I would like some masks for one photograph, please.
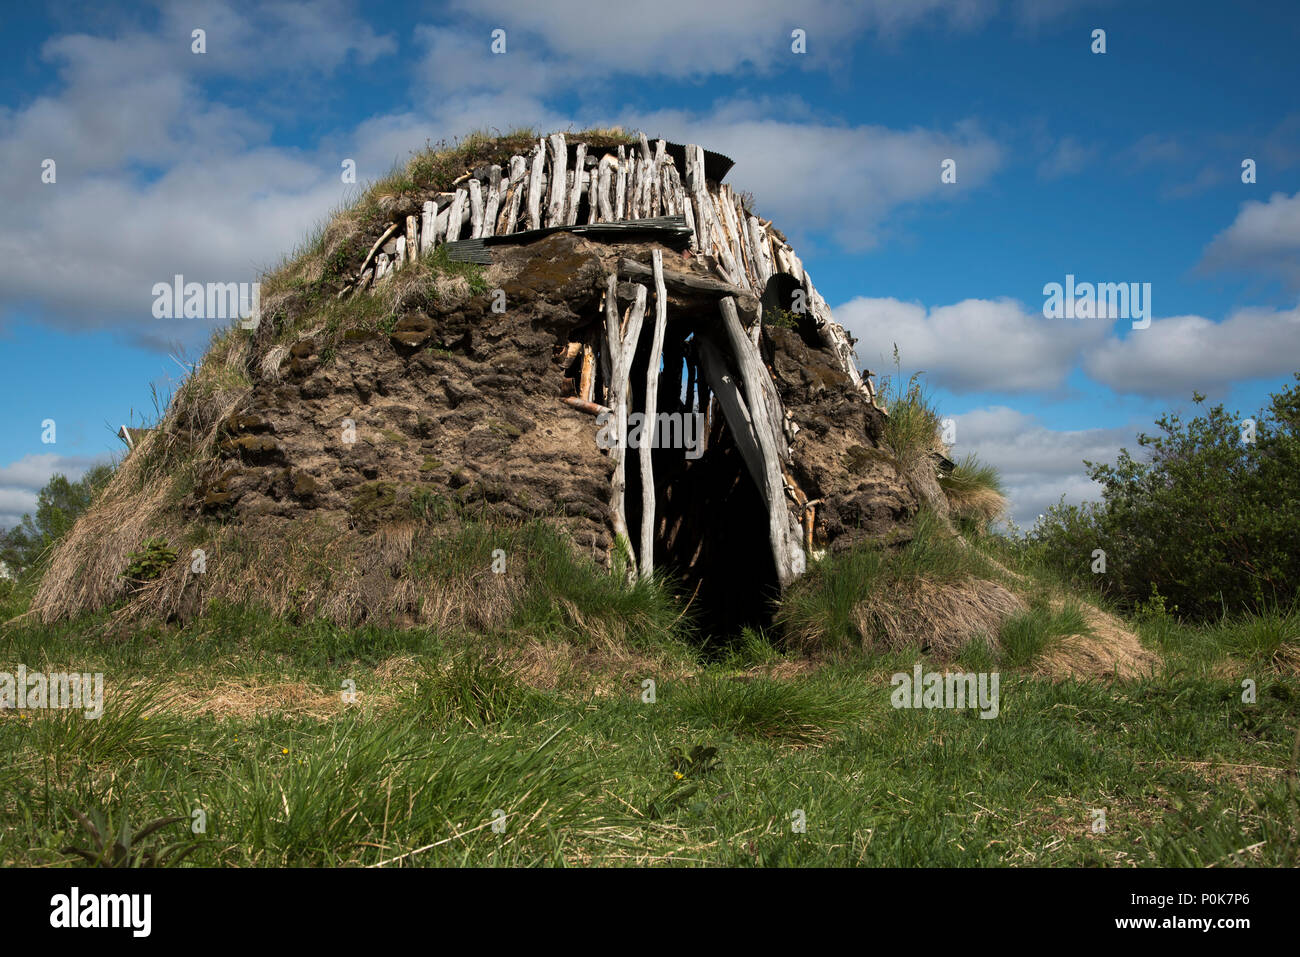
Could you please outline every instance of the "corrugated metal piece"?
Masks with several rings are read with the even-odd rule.
[[[691,232],[683,214],[604,223],[548,227],[476,239],[462,240],[446,244],[448,258],[453,261],[489,264],[493,262],[489,247],[507,244],[526,243],[557,232],[566,231],[592,238],[626,241],[637,235],[655,239],[669,245],[683,245],[689,241]]]
[[[447,251],[447,256],[450,261],[474,263],[488,265],[493,263],[491,252],[484,246],[484,238],[457,241],[445,244]]]

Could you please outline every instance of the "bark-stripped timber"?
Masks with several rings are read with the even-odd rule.
[[[783,462],[789,457],[781,422],[783,417],[779,398],[758,350],[744,333],[733,300],[725,298],[720,301],[724,330],[733,357],[738,364],[747,405],[762,457],[763,477],[760,486],[769,507],[769,532],[780,585],[782,589],[805,570],[806,558],[802,548],[800,531],[786,503]]]
[[[422,207],[420,227],[420,242],[419,251],[422,256],[433,247],[434,224],[436,217],[436,202],[431,200],[423,203]]]
[[[615,535],[623,537],[628,553],[631,574],[635,574],[637,566],[636,558],[626,524],[625,494],[626,480],[626,445],[629,398],[629,376],[646,307],[646,287],[638,286],[637,298],[629,314],[626,333],[621,335],[616,306],[617,275],[611,275],[607,281],[606,300],[607,341],[612,354],[612,373],[610,403],[615,415],[616,441],[610,451],[616,462],[611,491],[611,509]]]
[[[655,282],[655,322],[647,371],[643,420],[651,431],[649,438],[643,430],[639,449],[642,498],[640,569],[642,575],[653,575],[654,563],[653,551],[655,532],[655,491],[653,473],[653,458],[654,434],[657,428],[657,406],[660,371],[667,317],[667,295],[663,275],[662,250],[656,248],[651,252]],[[631,348],[635,351],[635,341]]]
[[[451,202],[449,201],[447,206],[438,213],[435,220],[434,244],[445,242],[451,211]]]
[[[703,181],[703,165],[702,150],[694,146],[688,146],[685,153],[685,188],[694,211],[693,217],[687,217],[693,220],[696,239],[694,247],[701,254],[709,254],[710,248],[709,223],[703,211],[701,194],[704,190]]]
[[[534,150],[532,156],[528,192],[528,229],[540,228],[542,224],[540,214],[541,197],[543,178],[543,168],[545,161],[545,141],[541,140]]]
[[[615,221],[625,219],[625,207],[627,187],[627,174],[626,151],[624,146],[620,145],[618,149],[614,210]]]
[[[407,255],[411,261],[417,261],[419,257],[420,242],[419,217],[409,214],[406,218],[406,234],[405,232]]]
[[[549,137],[550,149],[550,190],[546,226],[564,225],[565,220],[567,194],[567,146],[563,134],[553,134]]]
[[[608,153],[601,157],[597,185],[597,194],[599,202],[600,222],[611,222],[615,220],[614,208],[610,200],[611,181],[617,165],[617,159]]]
[[[664,279],[670,293],[670,302],[688,309],[701,306],[712,308],[715,302],[722,297],[733,297],[749,322],[757,318],[759,301],[747,287],[733,285],[719,280],[697,274],[664,269]],[[652,268],[632,259],[622,258],[619,262],[619,272],[634,279],[642,279],[654,276]]]
[[[721,406],[724,418],[748,471],[756,486],[767,502],[764,486],[767,473],[752,417],[740,387],[728,369],[722,350],[707,337],[701,336],[698,343],[698,354],[702,381],[706,382]]]
[[[527,170],[528,164],[524,157],[515,154],[510,161],[509,186],[507,198],[503,203],[503,218],[497,234],[507,235],[515,231],[523,196],[526,189]]]
[[[679,211],[685,218],[687,224],[691,231],[690,236],[690,249],[692,253],[698,253],[700,248],[692,204],[687,194],[680,175],[674,166],[670,166],[670,175],[675,195],[675,201],[678,205]]]
[[[490,167],[489,174],[489,186],[485,202],[482,236],[487,237],[495,235],[497,221],[502,193],[502,172],[500,166],[495,164]]]
[[[746,280],[752,287],[756,287],[756,279],[753,268],[751,251],[748,240],[748,232],[743,214],[739,208],[739,200],[727,186],[727,193],[725,204],[731,226],[733,230],[739,255],[740,265]]]
[[[449,216],[444,242],[456,242],[460,237],[463,215],[469,192],[463,189],[457,189],[449,210]]]
[[[375,275],[376,279],[376,283],[385,279],[389,271],[389,258],[387,253],[380,252],[376,258]]]
[[[560,400],[572,408],[594,415],[609,414],[613,411],[607,407],[579,397],[564,397]]]
[[[562,369],[567,370],[582,351],[582,342],[572,341],[566,343],[563,351],[560,355],[559,360]]]
[[[477,179],[471,179],[467,185],[469,191],[470,209],[470,231],[469,238],[481,238],[485,211],[481,185]]]
[[[566,202],[559,224],[570,225],[575,225],[577,220],[584,168],[584,164],[587,148],[586,143],[579,143],[575,152],[575,162],[571,184]]]
[[[606,403],[610,402],[610,383],[612,379],[612,357],[607,341],[603,347],[599,348],[599,360],[600,382],[597,390]],[[601,308],[605,311],[607,328],[609,312],[608,303],[610,298],[608,293],[602,293]],[[593,332],[593,339],[599,346],[599,336]],[[617,285],[617,277],[615,277],[615,285]]]
[[[367,254],[358,273],[364,272],[369,265],[371,260],[381,248],[399,228],[399,223],[393,223],[388,228],[374,243]]]
[[[639,204],[639,196],[641,163],[636,151],[632,148],[629,152],[627,159],[628,168],[625,200],[624,219],[633,220],[640,217]]]
[[[719,268],[732,284],[739,284],[738,268],[733,258],[705,179],[705,165],[703,148],[696,145],[687,146],[688,168],[688,188],[692,190],[696,200],[696,226],[701,238],[701,250],[717,257]]]
[[[580,370],[578,384],[578,396],[584,400],[589,402],[594,400],[595,386],[596,360],[593,335],[589,334],[582,346],[582,363]]]
[[[664,199],[663,180],[663,168],[666,156],[666,142],[660,139],[655,142],[652,164],[651,185],[651,203],[650,216],[668,215]]]
[[[773,274],[771,261],[768,255],[765,239],[766,233],[757,217],[751,215],[748,222],[755,253],[756,263],[759,268],[759,275],[760,283],[764,288]]]
[[[735,265],[735,280],[739,283],[748,284],[749,281],[739,237],[739,227],[735,219],[733,202],[729,185],[720,189],[717,206],[720,213],[731,250],[733,261]]]
[[[395,269],[400,269],[405,265],[407,257],[406,256],[407,241],[405,235],[399,235],[396,240],[396,245],[393,262]]]

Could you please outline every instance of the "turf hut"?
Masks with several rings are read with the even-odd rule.
[[[112,605],[184,618],[213,599],[264,603],[280,614],[488,625],[508,603],[512,569],[530,568],[541,538],[517,535],[499,558],[508,572],[494,575],[464,541],[465,522],[554,530],[575,556],[626,577],[671,576],[715,627],[764,619],[767,604],[823,554],[904,532],[922,500],[941,505],[934,464],[905,465],[881,446],[884,413],[854,363],[852,345],[784,235],[724,182],[733,161],[697,146],[598,131],[545,136],[473,137],[451,149],[426,151],[341,213],[294,257],[263,280],[260,316],[222,333],[154,430],[142,434],[104,495],[57,552],[34,607],[47,620]],[[162,573],[147,578],[133,572],[151,551]]]

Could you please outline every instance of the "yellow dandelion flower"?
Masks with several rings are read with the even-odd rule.
[[[674,777],[678,780],[684,779],[684,774],[680,773],[681,772],[674,771]]]
[[[282,754],[288,754],[289,752],[288,748],[283,748],[282,750]]]

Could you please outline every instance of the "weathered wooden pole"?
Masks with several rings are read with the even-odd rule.
[[[652,575],[654,566],[655,496],[652,453],[657,433],[657,403],[660,369],[666,325],[667,293],[663,277],[662,250],[653,249],[652,258],[655,281],[655,323],[647,372],[644,415],[639,453],[642,491],[641,546],[640,573],[646,576]]]

